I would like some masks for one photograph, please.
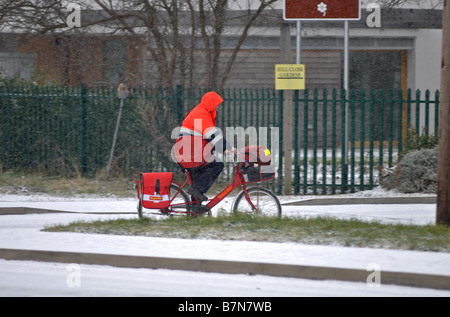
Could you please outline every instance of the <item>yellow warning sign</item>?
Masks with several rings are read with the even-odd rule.
[[[305,90],[305,64],[275,64],[275,86],[276,90]]]

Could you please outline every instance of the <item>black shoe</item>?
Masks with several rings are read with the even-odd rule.
[[[192,216],[195,218],[203,214],[203,209],[201,204],[192,204],[191,207]]]
[[[200,203],[208,200],[208,198],[196,188],[191,186],[187,191],[189,194],[196,197]]]

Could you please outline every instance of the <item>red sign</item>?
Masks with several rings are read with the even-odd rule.
[[[284,19],[287,20],[360,20],[360,0],[284,0]]]

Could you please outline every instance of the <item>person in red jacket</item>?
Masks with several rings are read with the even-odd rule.
[[[179,134],[179,138],[186,138],[201,137],[203,141],[202,151],[204,156],[204,149],[206,145],[217,152],[223,152],[226,156],[229,152],[233,153],[237,150],[227,142],[219,129],[215,127],[216,122],[217,110],[219,106],[223,101],[222,97],[214,91],[212,91],[205,94],[202,98],[200,103],[186,115],[182,124]],[[190,195],[195,197],[200,203],[209,199],[204,195],[213,184],[224,168],[224,163],[213,158],[207,159],[196,167],[187,168],[192,179],[193,183],[187,191]]]

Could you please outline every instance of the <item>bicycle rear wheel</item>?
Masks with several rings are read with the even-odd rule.
[[[138,206],[138,212],[139,218],[143,218],[147,215],[151,214],[155,214],[155,212],[159,211],[159,213],[169,215],[172,213],[190,213],[191,210],[190,199],[187,193],[182,189],[175,183],[170,184],[170,196],[172,200],[170,206],[166,209],[162,210],[148,209],[143,208],[141,201],[139,199]]]
[[[274,193],[268,189],[264,188],[256,187],[251,187],[246,189],[248,196],[248,198],[246,194],[244,190],[243,190],[237,195],[232,207],[232,211],[235,212],[254,213],[277,217],[281,217],[282,212],[281,205],[278,199]]]
[[[182,213],[186,213],[191,212],[191,205],[189,195],[182,189],[180,189],[180,186],[173,182],[170,186],[170,196],[172,200],[168,210],[171,212]]]

